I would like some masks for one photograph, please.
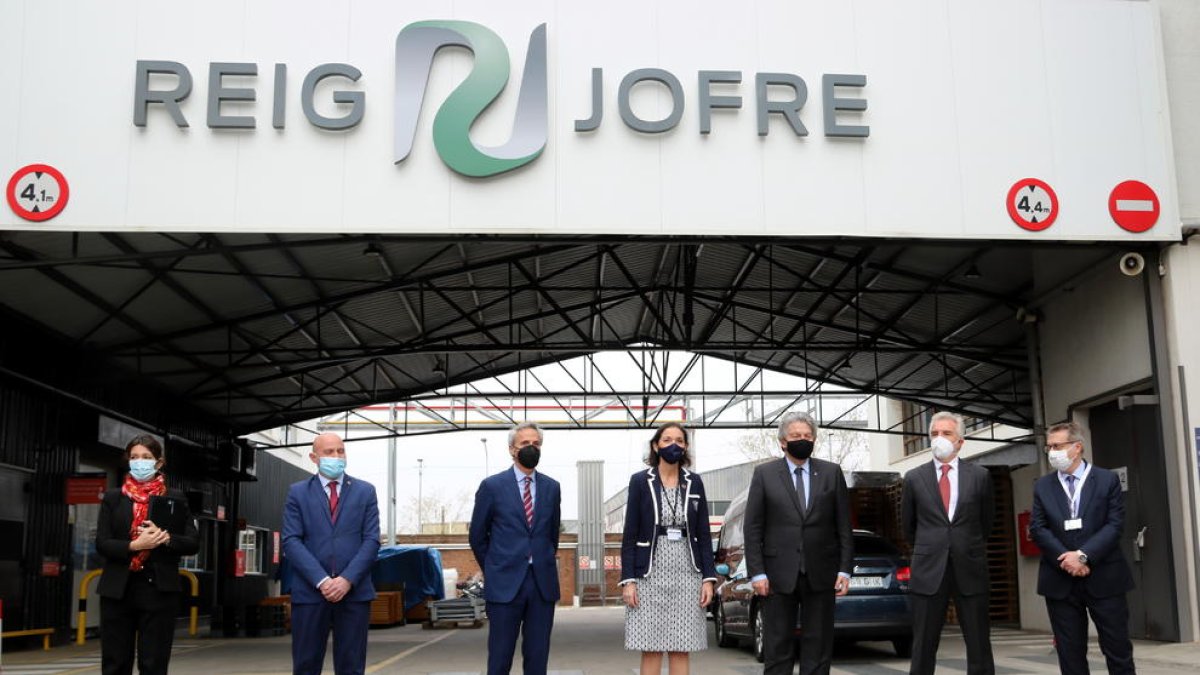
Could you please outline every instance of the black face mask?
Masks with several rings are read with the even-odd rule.
[[[658,450],[658,456],[664,461],[670,464],[676,464],[680,462],[684,456],[685,452],[683,448],[677,444],[672,444]]]
[[[541,450],[537,445],[527,445],[518,449],[517,458],[518,463],[525,468],[530,470],[535,469],[540,460]]]
[[[810,440],[795,440],[787,441],[786,450],[789,455],[800,461],[805,461],[812,455],[814,448],[814,442]]]

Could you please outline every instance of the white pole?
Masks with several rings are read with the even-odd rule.
[[[396,448],[396,405],[393,401],[389,406],[389,416],[388,427],[392,434],[388,440],[388,474],[386,503],[387,507],[387,542],[393,546],[396,542],[396,527],[395,516],[397,485]]]

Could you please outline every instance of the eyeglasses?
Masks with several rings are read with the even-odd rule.
[[[1044,449],[1047,451],[1054,451],[1063,450],[1081,441],[1066,441],[1064,442],[1054,443],[1045,445]]]

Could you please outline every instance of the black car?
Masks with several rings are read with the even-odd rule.
[[[849,594],[836,598],[834,636],[838,641],[891,641],[897,654],[902,657],[911,656],[912,624],[908,592],[910,573],[909,563],[892,543],[868,530],[854,530],[853,535],[855,549],[853,574]],[[718,646],[737,647],[743,638],[751,640],[756,658],[762,662],[762,621],[758,598],[753,593],[744,558],[743,524],[746,498],[744,493],[730,504],[718,539],[717,570],[721,578],[712,607]],[[795,630],[798,637],[803,629],[799,619]]]

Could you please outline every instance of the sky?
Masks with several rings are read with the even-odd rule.
[[[590,361],[578,358],[472,384],[474,392],[444,390],[444,398],[423,401],[431,407],[444,406],[440,414],[455,415],[445,410],[461,403],[468,392],[479,402],[478,392],[488,393],[487,401],[507,405],[552,401],[538,391],[580,391],[578,396],[559,396],[559,400],[588,411],[606,400],[604,390],[610,386],[619,391],[662,391],[677,382],[680,391],[741,390],[781,394],[741,402],[719,416],[721,422],[737,421],[753,414],[770,416],[774,405],[818,412],[815,399],[793,402],[793,393],[806,391],[804,378],[767,372],[708,357],[688,368],[690,354],[604,353]],[[416,531],[416,496],[447,506],[447,520],[469,520],[473,496],[482,478],[511,467],[506,424],[495,424],[495,412],[470,410],[459,422],[480,423],[481,429],[397,437],[396,515],[399,533]],[[606,499],[627,485],[632,474],[645,468],[644,461],[654,429],[546,429],[539,470],[562,484],[562,518],[573,521],[578,515],[577,461],[604,461],[603,495]],[[382,430],[364,419],[387,420],[388,410],[380,407],[354,415],[331,416],[298,426],[302,429],[336,431],[347,439],[347,474],[375,483],[383,510],[387,483],[387,439],[359,440],[355,437],[378,436]],[[693,469],[702,472],[741,463],[766,453],[780,454],[772,429],[690,429]],[[713,413],[727,397],[693,397],[672,400],[675,407],[665,410],[659,422],[685,418],[694,421]],[[311,471],[307,448],[278,451]],[[836,417],[830,408],[849,405],[845,399],[824,399],[821,419]],[[601,425],[626,416],[623,408],[595,416],[592,423]],[[565,419],[562,412],[539,409],[537,421]],[[312,434],[291,430],[292,443],[311,439]],[[412,412],[409,417],[419,424],[430,420]],[[664,399],[661,394],[649,397],[651,406]],[[425,515],[425,520],[440,520],[440,512]],[[822,440],[818,439],[816,454],[822,457]],[[381,527],[386,528],[386,514],[381,513]],[[497,392],[522,392],[519,397]],[[521,413],[505,411],[519,419]]]

